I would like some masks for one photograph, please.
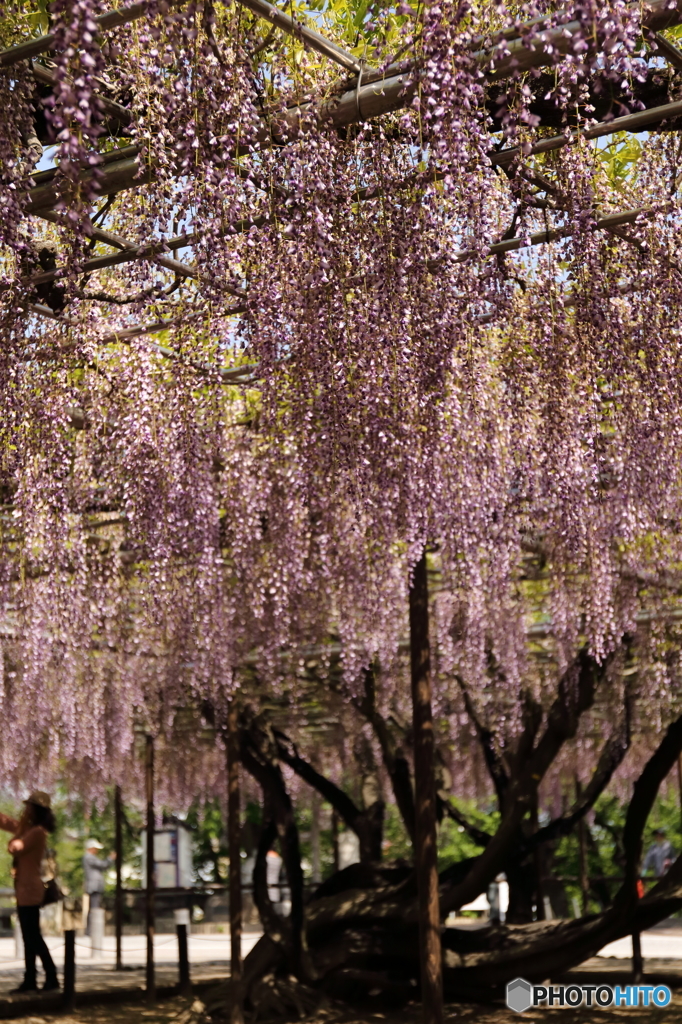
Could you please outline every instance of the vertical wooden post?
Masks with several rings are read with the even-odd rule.
[[[116,960],[116,970],[122,970],[122,929],[123,907],[122,878],[122,858],[123,854],[122,831],[122,807],[121,788],[117,785],[115,789],[115,850],[116,858],[115,862],[116,878],[115,907]]]
[[[146,998],[148,1003],[153,1004],[156,999],[154,952],[155,906],[155,872],[154,849],[155,821],[154,796],[154,744],[152,736],[146,735],[146,755],[145,764],[147,812],[146,816],[147,830],[146,871],[146,924],[147,946],[146,979]]]
[[[546,920],[546,913],[544,897],[544,887],[542,873],[542,852],[540,847],[536,847],[533,855],[535,879],[536,897],[536,917],[538,921]],[[530,810],[530,823],[533,833],[537,832],[539,827],[538,816],[538,794],[536,790]]]
[[[321,866],[320,835],[320,814],[321,804],[320,797],[317,791],[313,791],[311,809],[311,845],[312,867],[312,881],[315,886],[322,882]]]
[[[332,845],[333,867],[334,872],[338,872],[340,864],[338,834],[338,816],[336,810],[332,808],[331,819],[331,839]]]
[[[75,929],[64,930],[64,976],[63,999],[63,1007],[66,1012],[70,1012],[74,1009],[75,989]]]
[[[579,868],[582,911],[583,915],[587,914],[588,910],[589,888],[589,884],[587,868],[587,858],[585,828],[584,816],[580,816],[578,823],[579,857]],[[581,793],[581,783],[576,775],[575,784],[576,796],[579,800]]]
[[[442,966],[437,861],[437,833],[436,792],[434,766],[435,747],[431,700],[428,588],[426,556],[425,551],[415,567],[409,594],[409,609],[414,746],[415,794],[415,863],[418,889],[421,986],[424,1024],[442,1024],[443,1010]]]
[[[229,883],[232,993],[231,1024],[243,1024],[242,960],[241,949],[242,922],[241,857],[240,798],[238,710],[235,701],[231,700],[228,707],[227,726],[228,823]]]

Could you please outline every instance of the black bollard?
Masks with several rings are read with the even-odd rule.
[[[65,945],[64,954],[64,973],[63,996],[63,1006],[64,1010],[69,1012],[74,1009],[76,969],[75,960],[75,930],[71,929],[64,931],[64,941]]]
[[[189,912],[186,910],[179,910],[175,912],[176,922],[176,930],[178,942],[179,989],[181,994],[186,995],[191,995],[191,983],[188,950],[188,930]]]
[[[643,973],[644,967],[641,949],[641,939],[639,930],[635,930],[632,934],[632,945],[633,949],[632,966],[633,983],[640,984],[643,978]]]

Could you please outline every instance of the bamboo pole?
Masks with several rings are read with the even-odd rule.
[[[146,1002],[152,1005],[156,1000],[154,951],[155,909],[155,871],[154,848],[155,825],[154,790],[154,743],[152,735],[146,735],[145,747],[146,814],[147,834],[146,861],[146,890],[145,899],[147,950],[146,969]]]
[[[442,963],[437,861],[436,789],[434,767],[435,746],[431,702],[431,684],[428,591],[426,556],[424,551],[415,568],[409,594],[409,605],[415,788],[415,866],[417,875],[422,1006],[424,1024],[441,1024],[443,1017]]]
[[[193,245],[199,236],[199,232],[190,232],[161,242],[157,240],[139,246],[113,233],[93,227],[93,237],[120,249],[118,253],[96,257],[86,262],[81,270],[88,273],[140,259],[149,259],[181,276],[198,278],[198,269],[163,255],[159,250],[170,250]],[[531,155],[560,149],[581,139],[591,140],[609,135],[619,131],[636,131],[656,123],[682,116],[682,100],[598,124],[569,136],[564,134],[539,141],[531,147]],[[51,184],[53,176],[51,172],[40,172],[40,182],[31,191],[29,210],[52,222],[57,221],[56,213],[41,207],[44,202],[52,203],[57,197]],[[111,181],[102,185],[102,194],[109,194],[108,189],[133,187],[140,182],[136,179],[126,184],[123,169],[137,166],[137,147],[127,147],[120,166],[115,160],[108,173]],[[521,156],[519,146],[489,154],[492,164],[509,165]],[[493,244],[488,254],[497,254],[524,247],[526,239],[518,237]],[[538,232],[531,236],[530,245],[542,244],[565,236],[565,229],[555,229],[550,231]],[[230,225],[230,233],[240,233],[263,225],[267,219],[262,216],[251,220],[243,220]],[[625,219],[647,212],[642,210],[613,215],[622,218],[611,225],[608,218],[603,218],[599,225],[607,231],[631,220]],[[354,201],[372,199],[382,194],[383,190],[371,187],[360,190],[351,197]],[[54,280],[59,274],[58,269],[34,276],[27,282],[36,285]],[[472,250],[462,250],[454,256],[455,261],[462,261],[475,255]],[[415,183],[416,177],[412,176],[394,188],[407,187]],[[243,297],[239,290],[233,289],[232,294]],[[49,175],[49,181],[42,180],[45,174]]]
[[[532,145],[527,155],[534,155],[557,150],[576,143],[582,139],[591,140],[607,136],[622,131],[635,132],[655,124],[682,116],[682,101],[676,101],[619,117],[607,122],[600,122],[585,129],[540,140]],[[492,164],[503,166],[513,163],[523,155],[520,147],[513,147],[508,149],[488,154]]]
[[[227,751],[229,886],[232,995],[231,1012],[231,1024],[243,1024],[243,970],[241,944],[242,930],[242,914],[240,816],[239,740],[238,727],[238,711],[235,701],[229,703],[227,719]]]
[[[115,844],[116,862],[115,866],[116,874],[115,909],[116,955],[116,970],[123,970],[122,953],[122,928],[123,906],[122,877],[122,858],[123,854],[122,831],[122,822],[123,814],[121,792],[121,788],[118,784],[115,788]]]

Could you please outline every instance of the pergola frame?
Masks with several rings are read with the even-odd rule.
[[[294,138],[302,115],[314,108],[319,119],[341,129],[407,107],[414,97],[413,65],[408,59],[378,72],[362,66],[342,48],[264,0],[238,0],[250,11],[356,75],[330,99],[291,107],[283,118],[265,123],[258,141],[260,147]],[[577,21],[546,31],[528,41],[528,32],[543,30],[543,18],[495,32],[490,46],[474,51],[479,65],[486,66],[494,60],[494,71],[486,76],[488,81],[497,81],[517,72],[551,65],[567,53],[581,27]],[[183,278],[199,280],[200,270],[164,254],[192,246],[198,240],[199,230],[140,246],[93,225],[92,237],[116,251],[87,260],[81,269],[85,274],[137,260],[148,260]],[[585,129],[538,140],[530,148],[529,155],[555,151],[583,140],[601,138],[620,132],[633,132],[664,126],[682,116],[682,101],[675,101],[595,124]],[[153,166],[139,164],[140,147],[133,144],[101,155],[97,193],[106,198],[151,182],[154,176]],[[655,0],[643,10],[642,23],[657,50],[675,67],[682,63],[682,54],[659,34],[661,30],[682,22],[682,9],[670,7],[667,0]],[[26,212],[56,223],[55,205],[62,197],[55,189],[56,170],[35,172]],[[572,234],[569,227],[560,226],[526,236],[490,242],[489,257],[558,240]],[[52,33],[0,52],[0,67],[8,67],[49,51],[55,41]],[[96,20],[102,33],[145,17],[148,6],[143,2],[101,14]],[[647,217],[656,211],[643,207],[597,218],[596,229],[609,232]],[[102,344],[142,336],[170,326],[173,320],[127,328],[102,340]],[[492,166],[512,167],[521,155],[519,146],[488,153]],[[241,368],[216,368],[226,383],[252,382],[254,366],[245,377]],[[65,266],[30,277],[23,283],[34,286],[57,280],[65,273]],[[267,219],[262,216],[228,225],[232,235],[263,226]],[[104,98],[104,111],[130,125],[131,121],[127,109]],[[27,310],[68,326],[68,320],[33,302]],[[50,85],[55,75],[34,61],[31,66],[37,81]],[[372,187],[348,196],[349,202],[374,198],[380,193]],[[450,256],[453,263],[480,258],[480,254],[465,249]],[[441,261],[433,261],[426,269],[437,274]],[[238,303],[227,313],[240,314],[246,307]],[[235,298],[248,301],[247,293],[234,289]],[[170,7],[181,7],[185,0],[172,0]],[[236,173],[246,174],[235,160]],[[407,179],[404,187],[414,185],[414,179]]]

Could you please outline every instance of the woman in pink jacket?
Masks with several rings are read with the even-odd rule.
[[[40,908],[43,901],[45,889],[41,873],[41,866],[45,853],[48,833],[54,832],[55,822],[48,793],[34,791],[24,803],[24,811],[18,821],[0,813],[0,828],[13,833],[8,849],[14,860],[14,880],[18,915],[25,947],[25,976],[22,984],[13,992],[32,992],[37,990],[36,957],[40,957],[46,976],[43,992],[60,989],[55,966],[40,930]]]

